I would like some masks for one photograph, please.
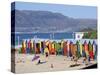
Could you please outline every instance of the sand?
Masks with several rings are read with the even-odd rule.
[[[77,63],[78,64],[80,64],[80,66],[70,67],[70,65],[72,65],[76,63],[77,62],[71,61],[71,58],[66,57],[68,56],[56,55],[58,56],[54,55],[50,55],[49,57],[45,57],[45,55],[39,54],[37,55],[41,57],[38,59],[34,61],[32,61],[33,56],[34,58],[34,53],[33,55],[27,54],[16,54],[15,59],[16,60],[15,63],[15,69],[16,71],[14,72],[19,73],[25,73],[40,72],[45,72],[50,71],[48,72],[53,71],[58,71],[73,70],[80,69],[85,67],[96,63],[96,61],[91,61],[90,63],[92,64],[86,65],[85,66],[85,62],[84,64],[82,59],[84,58],[80,58]],[[37,65],[37,63],[39,59],[42,61],[40,62],[47,62],[42,64]]]

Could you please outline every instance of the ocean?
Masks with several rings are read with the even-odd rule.
[[[19,40],[19,45],[20,43],[21,44],[23,39],[31,39],[35,38],[46,39],[58,40],[67,39],[74,39],[74,33],[70,32],[71,33],[16,33],[15,36],[15,45],[17,45],[18,43],[18,38]],[[11,38],[12,39],[14,39],[12,35]],[[13,34],[13,33],[12,32],[12,34]]]
[[[17,46],[19,44],[22,44],[22,40],[28,39],[41,39],[45,40],[50,39],[51,40],[60,41],[64,39],[65,40],[70,41],[68,42],[73,41],[71,42],[76,43],[75,37],[75,33],[16,33],[15,36],[15,42],[11,42],[12,45],[16,45]],[[82,43],[84,43],[85,40],[86,40],[88,44],[89,40],[92,44],[94,40],[97,44],[97,39],[82,39],[79,41]],[[12,35],[11,37],[11,40],[14,39]],[[19,43],[18,42],[19,39]],[[35,41],[36,41],[37,40],[35,40]]]

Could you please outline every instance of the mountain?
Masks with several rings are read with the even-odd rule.
[[[71,32],[80,31],[86,28],[97,29],[97,20],[95,19],[77,19],[66,16],[60,13],[56,13],[48,11],[40,11],[24,10],[13,10],[11,16],[12,14],[11,20],[12,18],[12,25],[15,24],[15,32]],[[15,20],[14,22],[14,18],[15,16]]]

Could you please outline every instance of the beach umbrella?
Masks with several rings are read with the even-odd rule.
[[[94,40],[92,45],[93,47],[94,58],[96,61],[97,57],[97,45],[95,41]]]
[[[93,49],[91,42],[89,40],[88,46],[89,50],[89,54],[90,58],[94,59],[92,58],[94,58]]]
[[[86,55],[87,58],[89,55],[88,45],[85,39],[84,44],[84,48]]]

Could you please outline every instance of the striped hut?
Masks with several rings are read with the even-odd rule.
[[[84,44],[84,48],[86,56],[87,58],[89,55],[88,45],[85,39]]]
[[[93,47],[90,41],[89,40],[88,47],[89,51],[89,55],[91,59],[94,59],[93,48]]]
[[[24,53],[25,55],[26,51],[26,44],[24,39],[22,42],[22,50],[21,48],[22,53]]]
[[[96,61],[97,57],[97,45],[95,41],[93,41],[93,45],[92,43],[93,49],[94,58]]]

